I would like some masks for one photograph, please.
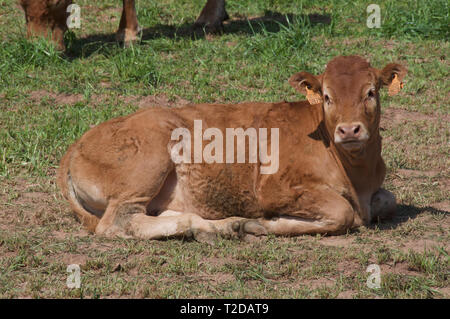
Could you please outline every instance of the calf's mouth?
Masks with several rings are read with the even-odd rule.
[[[343,148],[348,151],[355,151],[359,150],[364,146],[366,141],[364,140],[354,139],[350,139],[352,140],[345,140],[338,143],[336,144],[339,144]]]

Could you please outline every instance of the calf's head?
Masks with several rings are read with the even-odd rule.
[[[384,86],[388,86],[390,95],[396,94],[402,86],[402,80],[407,71],[402,65],[393,63],[387,65],[381,70],[372,68],[366,60],[357,56],[340,56],[329,62],[323,74],[315,76],[307,72],[296,73],[289,79],[289,83],[298,91],[306,95],[310,104],[323,104],[325,126],[331,139],[342,151],[356,154],[360,153],[372,138],[378,136],[380,113],[379,90]]]
[[[38,36],[49,36],[56,45],[59,50],[64,50],[65,46],[63,40],[65,31],[67,30],[67,19],[70,14],[66,11],[68,6],[72,3],[72,0],[20,0],[20,3],[25,13],[27,28],[27,37]]]

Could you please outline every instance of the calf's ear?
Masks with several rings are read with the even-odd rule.
[[[403,79],[407,72],[407,68],[397,63],[393,63],[386,65],[383,69],[378,71],[379,75],[379,78],[381,85],[386,86],[387,84],[388,88],[389,95],[396,95],[403,87]]]
[[[317,77],[307,72],[300,72],[291,76],[288,81],[291,86],[302,94],[305,95],[308,101],[311,105],[316,104],[322,103],[321,75],[317,76]]]

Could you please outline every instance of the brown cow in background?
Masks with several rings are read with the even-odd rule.
[[[63,50],[65,47],[63,39],[64,34],[67,30],[67,19],[70,14],[66,12],[68,6],[74,1],[70,0],[20,0],[20,3],[25,13],[27,28],[27,36],[35,35],[40,36],[51,35],[51,39],[57,44],[58,48]],[[117,40],[121,42],[128,43],[136,40],[141,29],[138,24],[135,6],[135,0],[123,0],[123,9],[118,31],[116,35]],[[228,15],[225,9],[225,0],[208,0],[195,23],[195,26],[202,27],[206,27],[208,30],[213,31],[221,27],[224,20],[228,19]]]

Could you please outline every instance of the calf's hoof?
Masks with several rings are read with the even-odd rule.
[[[113,225],[107,228],[103,228],[100,224],[100,226],[97,226],[95,231],[96,235],[97,235],[108,238],[113,238],[117,237],[119,238],[128,239],[132,238],[123,228],[116,226],[118,225]]]
[[[194,24],[194,28],[204,28],[206,32],[210,33],[214,33],[219,32],[223,30],[223,24],[222,22],[229,19],[229,15],[227,13],[225,9],[225,1],[208,1],[197,19]]]
[[[116,34],[116,41],[123,44],[125,48],[126,47],[130,46],[131,44],[139,42],[141,38],[142,34],[142,29],[139,25],[136,29],[129,29],[127,28],[118,30]]]
[[[263,225],[259,221],[250,219],[245,219],[241,220],[235,221],[232,224],[232,230],[236,233],[237,237],[245,241],[254,241],[257,237],[267,236],[267,231]]]
[[[191,237],[196,241],[202,243],[206,243],[210,245],[214,245],[218,237],[218,234],[213,232],[208,232],[194,229],[193,231],[192,229],[192,234],[187,233],[186,237]]]

